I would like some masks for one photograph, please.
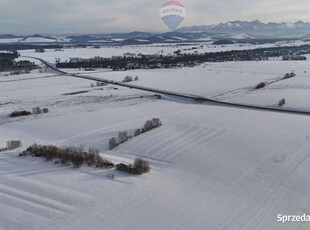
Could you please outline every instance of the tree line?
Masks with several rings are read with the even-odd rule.
[[[181,52],[181,50],[176,51],[171,55],[153,54],[155,55],[126,56],[114,56],[109,58],[99,57],[99,56],[87,59],[83,58],[71,58],[63,62],[58,62],[56,67],[61,68],[110,68],[115,70],[128,69],[160,68],[180,67],[187,66],[192,66],[207,62],[245,61],[267,60],[271,57],[276,57],[288,55],[301,55],[310,53],[310,45],[302,45],[304,46],[282,47],[260,48],[249,50],[237,50],[216,52],[204,53],[194,53],[190,54]]]

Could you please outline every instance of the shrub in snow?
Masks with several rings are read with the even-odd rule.
[[[106,160],[99,156],[101,155],[97,154],[95,156],[95,166],[99,168],[110,168],[114,167],[114,164],[111,162]]]
[[[281,99],[278,103],[279,107],[281,107],[286,103],[285,99]]]
[[[19,157],[25,157],[29,154],[28,153],[27,151],[21,151],[23,152],[19,154]]]
[[[10,114],[10,117],[14,117],[25,116],[31,115],[31,113],[32,112],[28,111],[22,110],[24,111],[15,111]]]
[[[50,111],[46,108],[41,109],[40,107],[36,107],[32,109],[32,113],[36,115],[44,113],[48,113]]]
[[[263,88],[267,85],[266,84],[265,82],[260,82],[262,83],[257,84],[255,88],[258,89]]]
[[[137,81],[139,80],[138,76],[136,76],[134,80]]]
[[[123,82],[132,82],[133,81],[133,77],[129,76],[126,76],[123,80]]]
[[[35,52],[40,53],[44,53],[45,51],[45,49],[41,48],[37,48],[36,47]]]
[[[109,85],[107,83],[103,82],[101,82],[97,81],[96,84],[97,87]]]
[[[11,72],[10,71],[10,75],[18,75],[22,74],[22,71],[20,70],[16,70]]]
[[[288,79],[296,76],[297,75],[293,72],[289,73],[286,73],[282,79]]]
[[[41,114],[42,112],[41,108],[40,107],[36,107],[32,109],[32,113],[35,114]]]
[[[135,173],[140,175],[144,173],[146,173],[150,171],[150,167],[149,162],[138,158],[134,161],[133,167],[134,171],[135,171]]]
[[[35,115],[44,113],[48,113],[50,111],[46,108],[41,109],[40,107],[36,107],[32,109],[32,112],[24,110],[22,111],[15,111],[10,114],[10,118],[11,117],[27,116],[33,114]]]
[[[128,165],[121,163],[116,165],[116,170],[128,173],[131,173],[132,167],[132,165]]]
[[[113,163],[102,158],[99,154],[99,150],[94,149],[92,148],[87,151],[84,151],[83,147],[63,147],[61,148],[51,145],[44,146],[35,144],[29,147],[25,150],[31,155],[35,157],[41,157],[46,159],[46,161],[51,161],[55,160],[55,162],[59,162],[63,165],[68,165],[72,164],[73,168],[79,168],[84,164],[88,166],[92,166],[104,168],[109,168],[114,167]],[[20,156],[24,156],[24,154]]]
[[[150,171],[150,167],[149,162],[138,158],[134,161],[134,163],[132,166],[131,164],[127,165],[122,163],[117,165],[116,166],[116,170],[117,170],[128,173],[136,175],[140,175],[144,173],[146,173]]]

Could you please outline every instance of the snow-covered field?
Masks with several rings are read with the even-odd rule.
[[[309,229],[310,223],[277,223],[277,214],[295,215],[310,214],[310,182],[308,178],[310,166],[310,127],[309,116],[261,111],[203,104],[165,96],[158,100],[152,93],[112,86],[90,87],[91,81],[35,71],[30,74],[15,76],[0,75],[0,149],[7,140],[17,139],[23,141],[23,147],[14,151],[0,153],[0,229],[33,229],[176,229]],[[262,62],[210,63],[194,68],[159,70],[142,70],[123,72],[99,72],[90,75],[120,81],[127,75],[140,77],[134,84],[210,97],[221,100],[276,107],[279,99],[283,98],[287,100],[286,108],[309,110],[310,62],[284,62],[275,60]],[[151,163],[151,172],[142,176],[131,176],[111,169],[106,170],[84,167],[77,169],[47,163],[40,159],[17,157],[21,151],[32,143],[53,144],[59,146],[81,145],[98,148],[104,157],[116,163],[130,163],[139,156]],[[121,131],[133,132],[152,117],[159,117],[164,125],[158,128],[134,138],[112,150],[108,150],[108,140]],[[50,113],[20,118],[8,118],[10,112],[23,109],[30,110],[36,106],[49,108]],[[268,85],[265,89],[253,90],[256,84],[263,81],[273,81],[292,71],[296,72],[297,77]],[[80,91],[88,92],[74,95],[62,95]],[[115,174],[114,181],[106,176],[111,173]],[[50,60],[58,56],[51,55]]]
[[[98,56],[103,57],[122,56],[129,53],[132,55],[136,55],[140,54],[147,55],[155,54],[168,55],[172,55],[175,51],[179,50],[183,53],[191,53],[198,52],[196,53],[215,52],[237,50],[245,50],[261,48],[279,47],[290,46],[298,46],[303,45],[310,44],[310,41],[305,41],[298,40],[294,41],[281,41],[273,43],[259,44],[254,45],[250,44],[241,44],[219,45],[212,45],[212,42],[204,42],[200,44],[190,44],[186,45],[174,44],[167,44],[167,43],[148,45],[136,45],[120,46],[114,45],[108,46],[104,46],[100,48],[94,48],[90,47],[84,48],[64,48],[63,51],[56,51],[53,49],[47,49],[45,53],[37,53],[33,50],[20,50],[19,53],[24,56],[31,56],[41,58],[51,63],[55,63],[55,59],[59,57],[61,61],[67,61],[71,58],[90,58]]]
[[[310,61],[287,61],[273,60],[272,61],[246,62],[207,63],[195,68],[189,68],[162,70],[141,70],[118,72],[99,72],[90,75],[111,80],[121,81],[126,76],[139,77],[139,81],[132,84],[182,93],[194,94],[218,100],[246,104],[273,107],[278,107],[278,101],[284,98],[287,103],[282,107],[289,109],[307,110],[310,111]],[[261,82],[267,82],[271,84],[263,89],[255,90],[256,85]],[[280,79],[287,73],[295,72],[296,77],[284,80]],[[278,80],[278,82],[272,83]]]

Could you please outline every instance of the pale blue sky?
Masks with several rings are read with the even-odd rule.
[[[168,31],[167,27],[161,22],[159,15],[159,8],[166,1],[156,0],[51,0],[0,0],[0,33],[29,34],[37,33],[52,34],[71,34],[94,33],[124,32],[135,31],[162,32]],[[180,0],[185,5],[187,12],[187,17],[181,26],[202,25],[212,24],[234,20],[252,20],[257,19],[263,22],[294,22],[301,20],[310,22],[310,0],[245,0]]]

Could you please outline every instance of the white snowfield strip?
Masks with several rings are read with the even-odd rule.
[[[48,43],[63,42],[67,42],[71,40],[61,37],[53,38],[35,37],[29,37],[25,39],[24,37],[19,37],[15,38],[0,38],[0,44],[3,43],[3,44],[8,43]]]

